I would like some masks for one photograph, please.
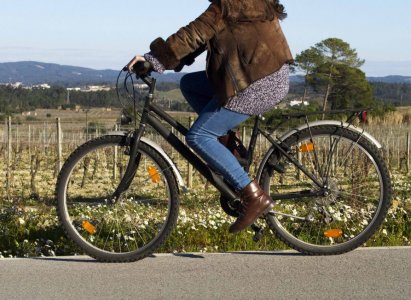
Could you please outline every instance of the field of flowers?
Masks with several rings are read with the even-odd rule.
[[[253,233],[250,229],[239,234],[233,235],[228,233],[228,226],[235,219],[227,216],[219,206],[219,195],[213,188],[209,188],[205,191],[203,187],[199,186],[182,195],[179,217],[177,225],[171,236],[159,251],[164,252],[205,252],[259,250],[271,250],[286,249],[285,245],[278,240],[270,229],[266,228],[263,238],[257,243],[252,240]],[[17,257],[67,255],[79,254],[83,253],[73,243],[66,238],[59,224],[53,203],[49,200],[40,201],[36,200],[23,201],[3,200],[0,212],[0,257]],[[385,222],[378,232],[364,246],[393,246],[410,245],[411,235],[411,202],[409,196],[410,182],[411,178],[398,174],[394,174],[394,199]]]

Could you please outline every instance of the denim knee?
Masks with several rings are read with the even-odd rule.
[[[188,73],[181,77],[180,82],[180,89],[183,95],[184,95],[187,90],[189,90],[190,82],[191,82],[189,74],[191,73]]]
[[[193,130],[189,130],[187,134],[186,135],[185,139],[188,146],[194,149],[196,149],[196,147],[199,143],[198,142],[198,134],[197,132]]]

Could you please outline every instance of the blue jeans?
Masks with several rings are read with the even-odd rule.
[[[232,111],[220,106],[215,98],[213,90],[209,83],[204,71],[187,74],[181,79],[180,88],[184,96],[192,107],[199,115],[186,136],[186,141],[189,146],[198,153],[201,158],[214,170],[221,175],[237,190],[241,190],[252,181],[233,154],[223,145],[216,139],[224,135],[231,129],[248,119],[250,116]]]

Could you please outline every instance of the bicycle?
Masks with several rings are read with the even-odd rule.
[[[113,132],[89,141],[77,148],[67,159],[59,174],[56,187],[57,207],[59,219],[68,237],[76,243],[84,252],[100,261],[113,262],[122,262],[139,260],[151,254],[163,244],[176,224],[179,207],[179,195],[185,188],[183,179],[173,161],[161,147],[143,135],[148,124],[187,160],[221,193],[221,206],[228,215],[237,216],[241,207],[237,192],[218,174],[210,168],[171,131],[161,122],[166,122],[184,136],[189,130],[173,118],[153,101],[156,83],[148,63],[138,63],[135,67],[135,74],[150,88],[140,107],[137,103],[132,73],[126,73],[123,85],[131,105],[134,122],[133,129],[127,132]],[[269,131],[260,127],[261,117],[256,115],[244,167],[248,172],[252,163],[258,135],[264,136],[270,145],[257,170],[256,179],[275,202],[274,209],[263,217],[268,227],[279,239],[292,248],[309,255],[328,255],[345,253],[354,249],[366,242],[382,223],[390,206],[391,188],[389,173],[380,152],[381,145],[365,130],[353,125],[354,120],[367,114],[364,110],[329,111],[329,113],[350,113],[346,121],[326,120],[309,122],[309,113],[283,114],[280,124],[296,119],[304,120],[304,124],[290,130],[280,136],[272,137],[273,133],[280,125]],[[251,227],[255,232],[254,240],[261,238],[262,228],[254,223]],[[117,82],[117,92],[119,88],[120,72]]]

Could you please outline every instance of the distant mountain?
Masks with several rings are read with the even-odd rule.
[[[31,85],[45,83],[52,85],[59,85],[69,87],[96,84],[114,84],[117,78],[119,71],[113,70],[98,70],[87,68],[56,64],[31,61],[16,62],[0,63],[0,83],[10,83],[21,82],[25,85]],[[411,83],[411,76],[387,76],[385,77],[368,77],[367,79],[371,82],[402,83]],[[169,72],[171,73],[161,74],[153,73],[153,76],[157,78],[159,82],[178,82],[185,73],[179,73]],[[289,80],[293,83],[300,83],[304,82],[304,76],[300,75],[291,75]]]
[[[368,82],[375,82],[394,83],[410,83],[411,85],[411,76],[410,76],[409,76],[389,75],[391,76],[377,77],[367,77]],[[304,76],[300,75],[291,75],[289,80],[293,83],[303,83],[304,81]]]
[[[367,77],[368,81],[373,82],[395,83],[411,83],[411,76],[403,76],[389,75],[391,76],[379,77]]]
[[[45,83],[52,85],[60,85],[69,87],[82,85],[99,84],[114,84],[117,78],[119,71],[113,70],[98,70],[87,68],[32,61],[23,61],[19,62],[0,63],[0,83],[10,83],[21,82],[25,85],[31,85]],[[153,73],[153,76],[157,78],[159,82],[178,82],[185,73],[175,73],[157,74]]]

